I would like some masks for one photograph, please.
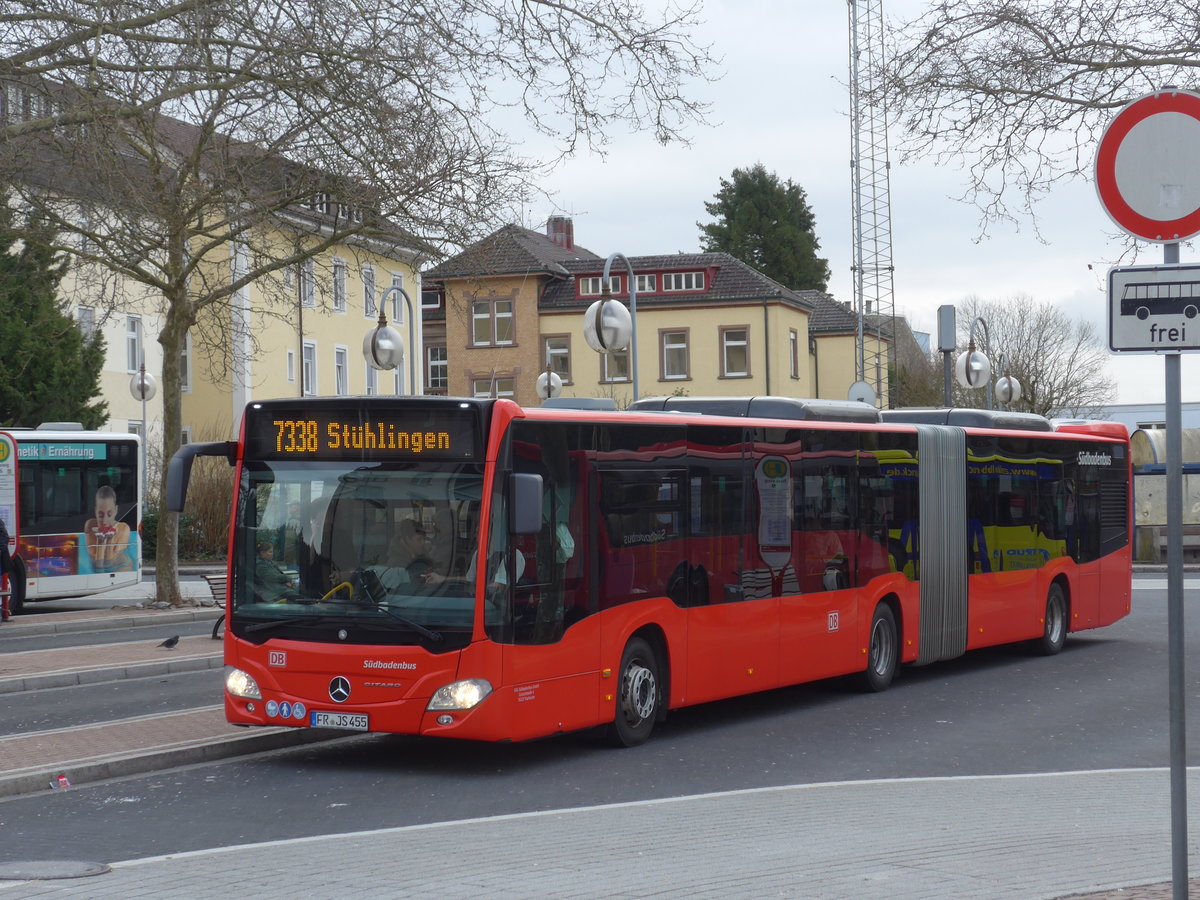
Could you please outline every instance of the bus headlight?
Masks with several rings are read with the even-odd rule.
[[[426,710],[464,710],[473,708],[485,699],[492,691],[492,687],[486,679],[468,679],[446,685],[438,689],[431,698]]]
[[[247,673],[239,669],[231,667],[227,669],[225,680],[225,689],[232,696],[245,699],[262,699],[261,691],[253,678]]]

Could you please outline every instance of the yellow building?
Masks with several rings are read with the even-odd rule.
[[[618,257],[610,268],[611,295],[629,305],[629,267],[634,271],[638,397],[662,395],[716,396],[773,395],[844,400],[855,379],[855,328],[845,329],[840,304],[818,291],[792,291],[724,252],[629,257]],[[470,396],[508,396],[525,405],[537,405],[536,379],[548,366],[563,379],[562,397],[611,397],[622,407],[635,398],[631,351],[599,355],[588,346],[583,335],[583,312],[600,297],[605,259],[575,244],[571,219],[554,217],[544,235],[515,225],[505,226],[458,255],[423,273],[427,352],[432,363],[426,378],[431,392]]]
[[[242,410],[251,400],[287,396],[320,395],[407,394],[414,379],[420,394],[422,367],[408,362],[421,358],[420,282],[411,251],[401,242],[376,239],[342,244],[303,263],[268,275],[235,294],[230,303],[211,306],[188,335],[183,359],[182,414],[184,441],[235,438]],[[100,382],[111,415],[104,430],[146,434],[145,419],[153,448],[158,446],[162,416],[161,349],[156,338],[162,326],[161,297],[139,285],[124,285],[119,313],[111,308],[111,297],[96,295],[96,280],[82,277],[77,269],[62,285],[62,293],[84,331],[102,330],[106,340],[106,360]],[[368,365],[363,352],[364,337],[377,326],[382,302],[387,322],[404,337],[405,363],[395,370],[379,371]],[[143,359],[147,374],[158,381],[158,391],[143,405],[130,389]],[[231,276],[245,265],[238,245],[232,245],[224,263]],[[388,288],[401,287],[411,298],[412,310],[402,294]]]
[[[197,333],[224,335],[224,342],[199,346],[190,339],[183,400],[183,419],[188,438],[207,437],[193,433],[200,427],[218,436],[237,427],[242,409],[252,400],[290,396],[408,394],[415,376],[416,394],[421,392],[421,366],[409,366],[410,353],[419,360],[421,331],[418,280],[412,252],[398,240],[394,244],[377,239],[347,242],[294,267],[285,268],[256,281],[236,295],[231,305],[212,307],[197,327]],[[363,352],[364,339],[378,324],[381,303],[388,325],[398,329],[405,341],[405,363],[396,369],[381,371],[369,366]],[[235,247],[229,264],[235,272],[240,266]]]
[[[76,257],[59,289],[63,304],[85,332],[103,332],[107,353],[99,384],[110,413],[107,430],[148,433],[150,447],[162,447],[164,361],[158,338],[164,332],[168,302],[163,293],[184,285],[200,309],[182,347],[181,423],[183,440],[236,437],[242,409],[253,400],[280,396],[421,393],[420,288],[413,239],[370,208],[372,197],[364,186],[273,155],[257,146],[209,134],[206,129],[159,113],[142,128],[109,130],[101,157],[126,168],[98,179],[88,165],[57,164],[73,158],[74,131],[35,132],[24,145],[6,147],[6,175],[23,189],[15,201],[49,212]],[[5,90],[0,117],[9,122],[37,118],[57,104],[62,85],[10,83]],[[405,337],[405,365],[383,372],[367,366],[363,338],[378,325],[381,303],[389,323]],[[154,398],[140,398],[131,385],[142,370],[158,383]],[[279,266],[279,262],[327,246],[299,265]],[[230,217],[230,192],[235,189],[244,208]],[[176,322],[192,316],[185,303],[176,303]],[[225,291],[242,278],[253,279],[229,297]],[[173,192],[175,183],[192,183],[198,190]]]

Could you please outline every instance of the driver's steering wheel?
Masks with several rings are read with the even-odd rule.
[[[334,587],[321,597],[322,602],[328,600],[344,589],[346,590],[348,599],[353,597],[354,593],[353,586],[350,581],[343,581]]]

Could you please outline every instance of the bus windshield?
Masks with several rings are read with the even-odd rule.
[[[483,470],[480,464],[455,462],[280,461],[245,463],[235,523],[231,630],[256,644],[278,636],[298,640],[380,644],[420,644],[435,652],[462,647],[469,639],[474,618],[475,570]]]

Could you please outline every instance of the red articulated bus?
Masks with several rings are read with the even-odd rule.
[[[1055,425],[1040,416],[970,410],[875,410],[862,404],[780,398],[660,398],[636,402],[629,410],[544,405],[530,410],[503,399],[336,397],[261,401],[247,406],[240,441],[185,446],[171,463],[167,503],[181,509],[192,458],[224,454],[236,467],[237,489],[229,552],[225,702],[228,721],[243,725],[318,727],[490,740],[523,740],[601,725],[618,745],[639,745],[670,709],[833,676],[858,675],[867,690],[885,690],[902,664],[931,664],[979,647],[1026,641],[1045,655],[1059,652],[1069,632],[1108,625],[1129,613],[1131,592],[1131,470],[1127,431],[1114,423]]]

